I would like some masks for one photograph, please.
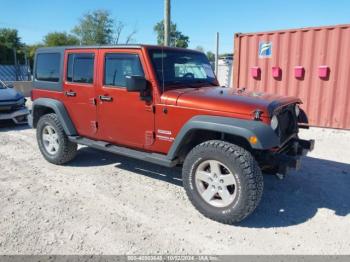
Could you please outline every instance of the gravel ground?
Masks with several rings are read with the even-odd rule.
[[[302,137],[315,138],[317,144],[314,152],[304,159],[302,171],[292,173],[285,179],[281,181],[272,176],[265,176],[265,188],[262,202],[253,215],[238,226],[223,225],[205,218],[197,212],[189,202],[181,185],[180,169],[170,169],[82,147],[75,161],[66,166],[57,166],[50,164],[43,159],[37,148],[34,131],[25,126],[19,127],[0,127],[0,254],[189,254],[350,254],[350,132],[315,128],[302,132]]]

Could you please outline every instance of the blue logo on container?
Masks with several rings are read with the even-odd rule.
[[[272,56],[272,42],[268,42],[262,41],[263,42],[259,42],[259,57],[262,58],[267,58]]]

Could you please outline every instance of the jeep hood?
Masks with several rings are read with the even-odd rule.
[[[211,87],[191,88],[185,88],[166,91],[162,96],[162,103],[170,105],[175,105],[183,107],[216,111],[227,112],[246,115],[252,115],[253,112],[258,109],[264,112],[263,116],[272,115],[273,111],[277,109],[278,107],[293,103],[301,103],[300,99],[293,97],[289,97],[258,92],[244,91],[240,92],[232,88],[215,87],[209,86]]]
[[[15,89],[11,88],[0,88],[0,102],[5,102],[16,101],[22,98],[24,97],[18,92]]]

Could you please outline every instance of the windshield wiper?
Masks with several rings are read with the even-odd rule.
[[[172,84],[183,84],[183,82],[178,80],[173,80],[175,81],[165,81],[164,83],[165,85]]]
[[[198,80],[193,83],[207,84],[214,85],[216,86],[216,83],[214,81],[202,80]]]
[[[212,81],[203,80],[187,81],[173,80],[175,81],[165,81],[165,85],[177,85],[177,84],[192,88],[199,88],[201,87],[197,84],[209,84],[215,86],[217,84]]]

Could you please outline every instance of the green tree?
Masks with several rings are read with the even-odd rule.
[[[171,23],[170,30],[170,45],[174,47],[176,47],[187,48],[190,41],[189,42],[189,37],[185,35],[181,32],[177,30],[177,26],[175,23]],[[153,27],[154,31],[157,35],[157,42],[160,46],[164,44],[164,24],[163,20],[159,22]]]
[[[45,46],[64,46],[75,45],[79,45],[79,39],[76,37],[72,35],[65,32],[51,32],[46,35],[43,40]]]
[[[79,39],[81,44],[85,45],[89,45],[98,44],[98,45],[111,44],[113,41],[114,25],[114,21],[111,17],[110,13],[105,10],[95,10],[95,11],[87,13],[80,19],[80,23],[72,31]]]
[[[204,53],[205,51],[203,47],[202,46],[198,46],[194,49],[196,50]]]
[[[111,44],[117,44],[121,42],[120,40],[126,26],[123,22],[113,19],[108,11],[104,10],[96,10],[86,14],[80,19],[80,23],[72,31],[78,38],[82,45],[91,45],[96,44],[100,45]],[[123,42],[127,44],[134,41],[134,36],[138,31],[135,29],[128,34]]]
[[[30,67],[31,68],[33,69],[34,58],[36,50],[39,48],[44,47],[44,44],[39,43],[41,44],[25,45],[23,52],[24,51],[26,53],[27,57]]]
[[[23,45],[16,29],[5,28],[1,28],[0,31],[0,64],[15,64],[15,53],[16,51],[17,61],[22,62],[23,62],[24,58],[24,54],[20,52],[24,45]]]
[[[213,52],[209,51],[206,53],[206,54],[208,58],[209,61],[211,62],[215,62],[215,54]]]
[[[215,62],[215,54],[213,52],[209,51],[207,51],[206,54],[207,57],[210,62]],[[201,46],[197,46],[195,49],[198,51],[205,53],[205,49]]]
[[[8,48],[19,48],[23,46],[23,45],[19,36],[18,35],[18,31],[15,29],[3,28],[1,29],[0,30],[0,41],[1,45],[5,46]]]

